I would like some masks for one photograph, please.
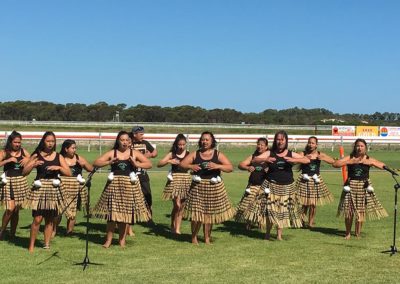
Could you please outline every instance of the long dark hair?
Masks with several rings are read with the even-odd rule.
[[[266,145],[268,150],[268,142],[267,138],[263,137],[261,137],[257,139],[257,144],[260,142],[264,142]],[[257,156],[261,154],[262,153],[259,153],[257,149],[256,149],[253,154],[253,156]]]
[[[10,135],[8,137],[4,148],[5,152],[11,152],[13,150],[12,147],[12,143],[14,139],[18,138],[22,139],[22,135],[18,132],[16,131],[12,131]]]
[[[353,145],[353,149],[350,155],[351,157],[355,157],[357,153],[356,146],[356,145],[358,142],[362,142],[365,146],[367,152],[367,143],[364,139],[360,138],[359,138],[357,139],[356,139]],[[368,158],[368,155],[367,156]]]
[[[212,141],[211,148],[215,148],[217,144],[217,142],[215,138],[215,137],[212,132],[208,131],[203,131],[201,135],[198,142],[198,148],[200,149],[202,146],[201,140],[202,140],[203,135],[208,135],[206,134],[210,135]]]
[[[186,143],[187,141],[186,137],[182,134],[181,133],[177,135],[170,150],[173,154],[176,154],[178,149],[178,145],[179,141],[184,140]]]
[[[118,149],[120,145],[119,142],[119,138],[123,135],[128,135],[128,137],[130,137],[129,133],[127,131],[121,130],[123,131],[120,131],[117,135],[113,148],[114,150]]]
[[[56,137],[54,133],[55,132],[50,131],[46,131],[42,137],[38,145],[34,151],[33,154],[39,154],[41,150],[42,151],[43,151],[45,147],[45,139],[49,136],[53,136],[55,140],[55,142],[52,151],[55,151],[56,149]]]
[[[283,135],[286,141],[285,146],[285,151],[288,147],[288,135],[286,131],[282,130],[281,130],[277,132],[276,132],[271,150],[271,151],[276,153],[278,149],[277,144],[277,139],[279,135]]]
[[[311,150],[310,149],[308,145],[308,143],[311,139],[315,139],[316,140],[316,144],[318,144],[318,138],[314,136],[310,136],[308,139],[307,145],[305,147],[304,152],[307,154],[309,154]]]
[[[71,147],[72,145],[76,144],[75,140],[70,139],[66,139],[62,144],[60,152],[61,155],[65,157],[66,155],[66,150],[64,149],[67,149]]]

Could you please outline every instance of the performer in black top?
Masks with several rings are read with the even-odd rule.
[[[247,186],[243,195],[236,209],[235,220],[239,222],[246,222],[246,229],[250,229],[251,225],[253,224],[259,227],[265,227],[266,224],[259,223],[266,218],[262,218],[263,212],[260,211],[261,208],[256,200],[259,195],[265,193],[261,190],[261,186],[265,179],[268,167],[268,165],[265,161],[259,162],[254,162],[253,159],[258,156],[268,151],[268,140],[262,137],[257,140],[257,144],[255,152],[244,160],[238,165],[239,169],[248,171],[250,174]]]
[[[144,127],[140,126],[135,126],[132,130],[131,136],[133,149],[140,151],[147,158],[155,158],[158,153],[156,149],[146,140],[143,139],[144,135]],[[140,167],[136,169],[136,172],[139,177],[140,182],[142,191],[146,200],[147,206],[148,204],[151,213],[152,210],[152,197],[150,183],[149,175],[147,173],[146,169]]]
[[[273,225],[277,225],[277,239],[282,241],[282,229],[286,227],[302,227],[301,210],[295,195],[295,185],[293,177],[292,164],[297,163],[310,163],[309,159],[289,150],[288,149],[288,134],[284,131],[278,131],[275,135],[273,145],[270,151],[254,158],[255,162],[264,161],[268,163],[268,170],[266,178],[262,186],[262,188],[266,194],[261,196],[261,201],[264,207],[267,227],[265,239],[270,239],[270,232]]]
[[[62,213],[67,204],[66,199],[63,193],[63,185],[59,179],[59,175],[71,176],[71,172],[63,157],[56,152],[56,138],[54,132],[46,132],[43,136],[27,164],[22,171],[24,175],[29,174],[33,168],[37,168],[37,173],[34,184],[27,196],[24,207],[32,209],[33,222],[31,226],[31,230],[29,247],[29,251],[33,253],[36,237],[42,220],[45,219],[44,240],[44,248],[49,250],[51,237],[53,230],[53,225],[57,216]]]
[[[299,155],[305,156],[310,159],[310,164],[301,164],[301,174],[297,180],[296,184],[298,200],[302,206],[304,216],[309,212],[308,224],[311,229],[314,225],[317,204],[322,205],[327,204],[333,201],[333,196],[328,189],[320,174],[320,165],[322,161],[332,165],[335,160],[326,154],[318,151],[318,139],[314,136],[310,136],[304,151]]]
[[[180,230],[183,214],[183,203],[187,196],[187,194],[191,184],[191,177],[187,170],[180,167],[180,163],[189,153],[186,149],[186,137],[182,134],[178,134],[175,139],[170,151],[164,158],[160,160],[157,166],[162,167],[168,164],[171,164],[171,169],[168,174],[167,179],[168,179],[163,192],[163,200],[173,200],[173,208],[171,214],[171,232],[175,234],[181,234]]]
[[[135,168],[141,168],[148,169],[152,166],[150,161],[140,152],[130,148],[129,134],[125,131],[120,131],[117,135],[113,149],[107,152],[94,161],[94,166],[98,167],[111,166],[111,172],[108,177],[108,181],[102,193],[100,198],[93,211],[96,217],[106,219],[107,221],[107,227],[106,240],[102,247],[108,248],[112,243],[113,234],[116,224],[118,224],[119,232],[119,243],[121,247],[125,247],[126,241],[126,234],[128,230],[128,225],[137,222],[146,222],[150,220],[151,215],[148,209],[135,172]]]
[[[73,231],[76,220],[76,216],[77,210],[81,210],[82,206],[85,210],[85,205],[87,201],[87,189],[85,188],[80,191],[81,188],[85,181],[83,177],[83,169],[90,173],[93,169],[93,166],[83,157],[76,152],[77,147],[75,141],[70,139],[66,139],[63,143],[61,147],[60,153],[64,158],[71,171],[72,175],[71,177],[67,176],[61,176],[61,180],[64,185],[65,194],[68,200],[69,208],[69,214],[67,217],[67,226],[66,235],[71,235]],[[54,231],[53,235],[55,235],[57,226],[61,220],[61,216],[60,215],[58,221],[54,227]]]
[[[185,169],[189,169],[193,171],[193,181],[190,188],[187,199],[184,206],[184,216],[191,220],[192,230],[192,244],[198,244],[197,235],[202,224],[204,224],[204,237],[206,245],[211,243],[211,234],[212,224],[223,222],[233,217],[235,211],[228,198],[223,181],[220,176],[222,171],[227,173],[232,172],[233,166],[226,156],[221,152],[215,149],[216,145],[216,140],[213,134],[209,130],[202,133],[198,143],[199,150],[191,153],[183,159],[180,166]]]
[[[19,210],[22,206],[29,189],[28,183],[26,177],[22,174],[22,170],[29,160],[30,155],[29,152],[22,148],[21,145],[22,137],[20,133],[13,131],[8,137],[4,150],[0,150],[0,167],[4,165],[4,172],[0,180],[0,200],[4,207],[5,211],[2,220],[2,224],[0,232],[0,240],[2,240],[7,226],[11,219],[10,237],[15,236],[17,226],[19,218]]]
[[[353,217],[355,216],[355,236],[360,239],[361,233],[362,225],[366,218],[377,219],[388,216],[386,211],[379,202],[374,192],[374,189],[369,178],[369,170],[371,166],[381,169],[383,169],[385,165],[384,163],[372,158],[367,155],[367,144],[365,140],[359,138],[354,143],[352,154],[334,162],[333,167],[342,167],[343,165],[347,165],[348,173],[348,179],[345,184],[341,197],[338,209],[338,216],[342,214],[345,218],[346,234],[344,239],[350,239],[351,235],[351,229],[353,221]]]

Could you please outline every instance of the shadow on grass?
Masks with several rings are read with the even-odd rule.
[[[148,235],[152,235],[158,237],[160,236],[165,238],[179,242],[191,242],[191,235],[189,234],[179,234],[181,235],[172,234],[169,225],[158,223],[157,224],[149,222],[150,223],[140,223],[138,224],[148,229],[148,231],[143,233],[143,234]]]
[[[88,226],[88,238],[89,242],[96,244],[103,244],[105,239],[106,229],[106,224],[93,223],[89,223]],[[61,234],[61,236],[74,238],[75,237],[79,238],[81,240],[86,240],[86,222],[81,222],[76,224],[76,226],[80,226],[84,227],[85,230],[83,232],[79,231],[80,232],[74,231],[71,235],[67,236],[63,236],[66,234]],[[63,231],[64,230],[66,232],[64,227]]]
[[[345,232],[344,230],[340,230],[335,228],[319,227],[315,227],[308,229],[312,232],[318,232],[327,235],[332,235],[344,237],[345,236]]]
[[[19,247],[24,248],[28,250],[29,245],[30,237],[25,237],[17,236],[17,235],[13,237],[6,237],[5,240],[10,244],[12,244]],[[36,240],[36,244],[38,247],[42,247],[44,244],[42,241],[38,240]]]
[[[215,229],[213,229],[217,232],[228,232],[233,236],[244,236],[257,239],[264,239],[265,235],[266,234],[262,232],[257,229],[256,230],[250,229],[252,230],[246,230],[245,225],[246,227],[246,224],[233,221],[227,221],[221,224],[223,225],[219,227]]]

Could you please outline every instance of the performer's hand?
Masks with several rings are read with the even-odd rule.
[[[17,163],[17,158],[15,157],[9,157],[11,158],[7,159],[8,162],[12,162]]]
[[[44,164],[44,161],[42,160],[40,160],[36,157],[38,156],[34,156],[33,161],[34,161],[33,166],[34,167],[40,166]]]
[[[181,162],[177,159],[170,159],[169,162],[171,165],[179,165],[180,163]]]
[[[267,163],[274,163],[276,160],[276,158],[272,157],[267,157],[266,160]]]
[[[109,160],[109,163],[110,165],[115,163],[119,161],[118,157],[113,157],[113,158]]]
[[[196,164],[192,165],[191,169],[195,172],[200,171],[202,169],[200,165]]]
[[[129,160],[133,166],[136,166],[136,156],[134,155],[132,156],[131,157],[130,155]]]
[[[20,165],[23,167],[28,163],[30,159],[27,157],[22,157],[24,158],[20,161]]]
[[[364,158],[361,162],[361,163],[366,165],[371,166],[373,165],[373,162],[369,159]]]
[[[46,167],[46,170],[49,171],[58,171],[62,168],[59,166],[54,165]]]
[[[283,157],[285,161],[289,162],[290,163],[295,163],[296,162],[296,158],[290,157],[284,156],[286,157]]]
[[[218,164],[217,164],[213,162],[208,162],[206,168],[210,170],[220,169],[220,166],[222,165]]]
[[[358,164],[362,161],[361,160],[360,158],[356,158],[354,157],[350,159],[347,164]]]

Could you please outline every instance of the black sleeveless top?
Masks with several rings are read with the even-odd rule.
[[[111,165],[111,170],[114,174],[115,175],[125,176],[129,176],[131,172],[132,172],[136,169],[134,167],[129,160],[129,159],[125,160],[120,160],[116,162]],[[117,156],[117,151],[115,148],[114,153],[114,158],[118,157]],[[133,152],[130,148],[130,155],[131,157]]]
[[[266,178],[267,174],[265,170],[268,166],[268,164],[264,162],[260,163],[251,162],[251,166],[252,166],[256,169],[250,174],[248,182],[250,186],[251,185],[261,185],[264,181]],[[253,154],[252,156],[252,160],[253,159],[257,156]]]
[[[371,166],[360,163],[359,164],[355,164],[347,165],[348,175],[349,179],[360,180],[364,180],[369,178],[369,173],[370,167]]]
[[[320,170],[321,160],[317,159],[310,159],[310,163],[308,164],[301,164],[301,170],[302,174],[307,174],[311,176],[315,174],[319,175],[320,174]],[[305,157],[306,154],[307,153],[303,152]],[[319,150],[318,153],[319,154],[320,154]]]
[[[188,170],[184,169],[178,165],[172,165],[171,167],[171,171],[174,173],[187,173]],[[180,163],[188,154],[189,156],[189,152],[187,150],[183,158],[178,157],[176,154],[177,153],[172,153],[172,159],[177,159]]]
[[[22,171],[23,167],[20,164],[20,162],[25,156],[24,150],[21,147],[20,151],[20,155],[21,156],[17,157],[16,156],[17,162],[11,162],[4,164],[4,171],[8,177],[13,177],[22,176]],[[10,153],[7,152],[6,155],[5,159],[7,159],[11,157]]]
[[[195,158],[192,164],[198,164],[201,168],[202,169],[194,173],[195,175],[199,175],[202,179],[210,179],[218,176],[222,173],[221,172],[220,170],[210,170],[206,168],[208,162],[213,162],[217,164],[221,164],[218,159],[218,151],[214,149],[213,157],[209,160],[205,160],[201,158],[199,149],[198,151],[197,149]]]
[[[52,166],[60,166],[60,154],[58,153],[57,152],[55,157],[52,161],[48,161],[44,159],[42,155],[39,152],[37,155],[39,160],[44,162],[43,164],[37,167],[37,171],[36,180],[39,179],[53,179],[57,178],[60,173],[60,171],[53,171],[47,170],[47,167]]]
[[[82,167],[78,162],[76,162],[75,165],[71,166],[69,166],[70,169],[73,177],[77,177],[79,174],[82,175],[83,168]],[[76,153],[75,156],[77,161],[79,160],[79,157]]]
[[[294,182],[292,169],[292,165],[288,162],[282,157],[277,156],[275,152],[271,152],[270,156],[276,158],[275,162],[269,164],[269,169],[267,175],[267,180],[281,185],[285,185],[290,184]],[[288,151],[286,157],[292,157],[292,151]]]

